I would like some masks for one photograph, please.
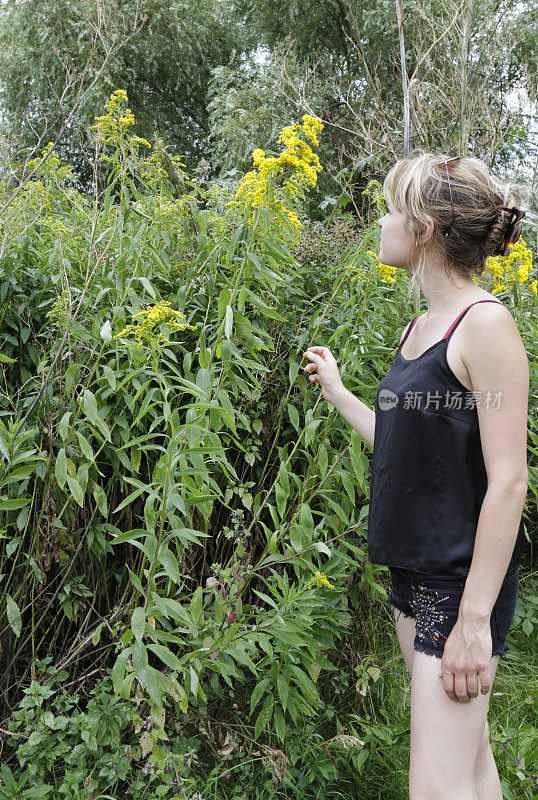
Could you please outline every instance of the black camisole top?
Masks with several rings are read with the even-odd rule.
[[[487,476],[481,447],[477,403],[499,403],[501,399],[494,388],[478,397],[460,382],[449,366],[445,355],[452,333],[473,303],[454,321],[442,339],[411,361],[401,356],[401,349],[419,316],[415,317],[397,350],[392,367],[379,384],[375,404],[375,428],[371,475],[367,541],[369,561],[374,564],[398,567],[440,576],[467,576],[471,565],[480,510],[487,488]],[[508,571],[519,564],[525,540],[522,518]],[[481,300],[476,302],[500,302],[489,300]]]

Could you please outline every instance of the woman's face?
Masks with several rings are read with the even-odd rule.
[[[415,236],[406,226],[408,219],[406,214],[395,209],[391,200],[387,202],[388,213],[378,220],[378,224],[381,229],[380,249],[378,256],[380,262],[389,266],[405,268],[409,265],[411,254],[415,247]]]

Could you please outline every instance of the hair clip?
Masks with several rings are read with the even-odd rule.
[[[527,213],[515,207],[510,208],[499,205],[495,207],[501,212],[508,212],[510,215],[510,223],[505,233],[503,245],[498,247],[494,252],[493,255],[500,255],[504,257],[508,256],[510,252],[510,244],[515,244],[518,240],[522,231],[521,225],[517,224]]]
[[[450,196],[451,203],[452,217],[451,221],[447,229],[444,234],[446,238],[449,234],[455,219],[455,211],[453,203],[452,193],[448,169],[449,165],[453,166],[461,161],[461,157],[453,157],[455,158],[448,159],[438,164],[437,167],[441,167],[444,166],[446,171]]]

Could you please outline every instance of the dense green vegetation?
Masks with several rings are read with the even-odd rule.
[[[386,569],[368,564],[366,550],[371,450],[301,370],[307,345],[330,346],[347,388],[372,408],[378,383],[390,367],[403,327],[426,303],[410,294],[406,273],[378,263],[378,219],[385,209],[379,182],[403,149],[402,87],[394,3],[363,4],[352,0],[265,2],[258,0],[31,0],[0,5],[0,579],[0,659],[3,677],[0,718],[0,798],[238,800],[281,798],[407,799],[410,680],[396,639]],[[536,132],[527,114],[536,98],[538,20],[532,3],[416,1],[406,9],[404,27],[412,144],[428,150],[480,156],[493,170],[527,183],[525,232],[508,257],[491,259],[477,282],[510,306],[525,345],[531,369],[528,426],[529,490],[524,512],[526,538],[517,611],[491,695],[489,725],[505,799],[538,797],[537,709],[538,337],[537,313]],[[527,106],[517,108],[505,98],[524,89]]]
[[[304,216],[305,198],[323,167],[315,156],[324,125],[312,116],[282,130],[280,152],[254,151],[254,168],[233,186],[190,175],[160,140],[148,142],[132,133],[134,120],[124,91],[116,91],[92,128],[100,164],[107,170],[106,185],[92,197],[74,188],[71,169],[48,147],[28,168],[37,172],[6,205],[1,287],[0,512],[4,612],[1,797],[103,797],[282,796],[329,797],[352,792],[364,798],[406,796],[409,679],[397,648],[387,593],[387,572],[366,562],[370,449],[299,370],[306,345],[325,342],[336,356],[347,387],[372,406],[377,384],[390,365],[402,328],[414,311],[401,271],[386,269],[376,261],[376,222],[384,203],[375,182],[365,192],[370,222],[363,228],[342,211],[323,226]],[[499,261],[478,280],[512,307],[533,367],[529,415],[531,483],[525,517],[529,545],[509,656],[499,669],[490,723],[508,797],[531,796],[536,760],[535,614],[537,581],[531,557],[536,536],[537,376],[536,283],[533,271],[508,273],[499,289]],[[301,157],[291,155],[302,140]]]

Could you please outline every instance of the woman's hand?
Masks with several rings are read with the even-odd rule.
[[[333,404],[338,391],[345,388],[341,379],[336,361],[329,348],[321,346],[312,346],[306,350],[303,356],[310,359],[311,363],[307,364],[303,369],[306,374],[313,373],[309,375],[309,379],[312,383],[317,382],[321,385],[322,394],[325,399]]]
[[[478,693],[487,694],[491,688],[491,676],[490,669],[492,649],[492,639],[489,619],[482,619],[474,621],[464,621],[460,615],[445,644],[439,675],[443,682],[443,688],[450,699],[465,703],[478,696]]]

